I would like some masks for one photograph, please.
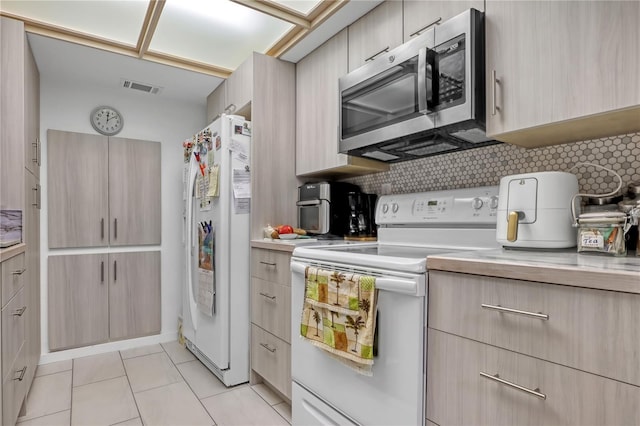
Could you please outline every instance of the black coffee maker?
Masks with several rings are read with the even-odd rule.
[[[356,238],[375,238],[377,235],[377,227],[375,223],[375,210],[377,195],[358,192],[349,192],[348,196],[349,204],[349,225],[347,237]]]

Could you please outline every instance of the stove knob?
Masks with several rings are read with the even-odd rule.
[[[397,203],[393,203],[392,205],[392,209],[393,213],[397,213],[399,208],[399,205]]]
[[[382,209],[383,213],[387,214],[386,213],[388,212],[389,208],[388,204],[384,203],[386,204],[383,204]]]
[[[479,210],[483,206],[483,202],[481,199],[476,197],[472,201],[472,206],[475,210]]]
[[[496,196],[492,196],[490,199],[490,208],[493,209],[497,209],[498,205],[498,197]]]

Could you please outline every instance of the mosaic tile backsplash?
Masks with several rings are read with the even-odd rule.
[[[567,171],[578,162],[589,162],[610,168],[619,174],[623,181],[623,192],[630,182],[640,182],[640,133],[631,134],[533,149],[526,149],[505,143],[410,161],[392,164],[389,171],[348,179],[347,181],[359,185],[364,192],[382,194],[382,184],[392,184],[391,193],[407,193],[472,187],[498,185],[501,177],[509,175],[542,171]],[[618,181],[612,174],[589,166],[581,166],[572,171],[577,176],[581,192],[601,194],[612,191],[617,187]]]

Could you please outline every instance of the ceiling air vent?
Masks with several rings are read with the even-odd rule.
[[[150,85],[150,84],[139,82],[127,79],[122,79],[121,84],[123,88],[137,90],[152,94],[158,94],[162,91],[162,87]]]

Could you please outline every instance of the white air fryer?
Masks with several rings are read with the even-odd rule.
[[[535,248],[568,248],[576,246],[576,230],[573,226],[573,220],[571,210],[572,197],[578,193],[578,184],[576,176],[570,173],[562,172],[537,172],[503,177],[500,182],[499,191],[499,199],[497,215],[497,242],[506,247]]]

